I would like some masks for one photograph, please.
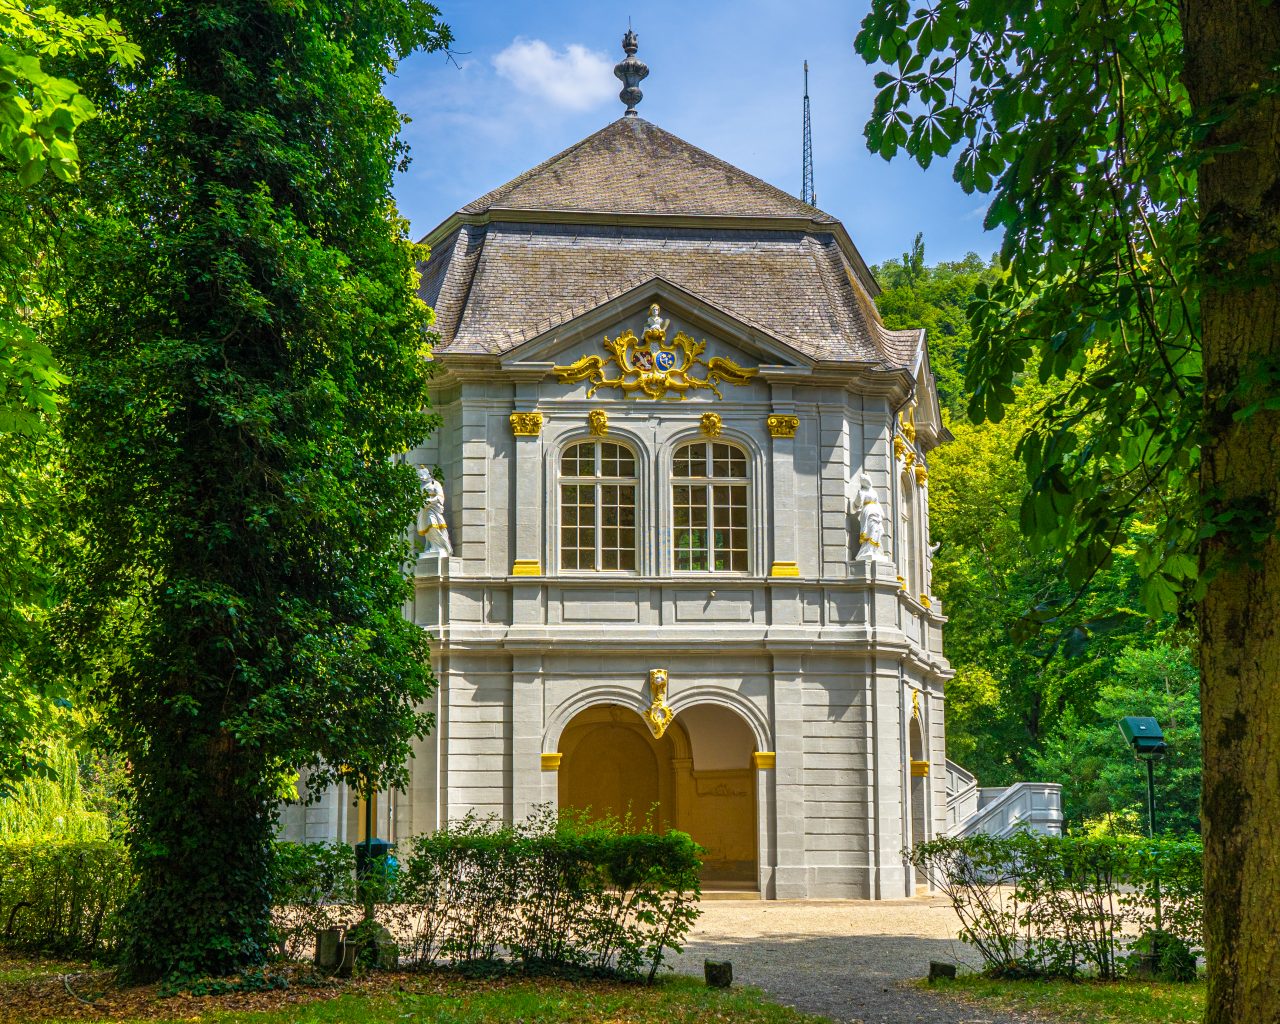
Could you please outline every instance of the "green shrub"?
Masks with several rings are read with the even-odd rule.
[[[951,901],[961,921],[960,938],[980,951],[989,974],[1005,977],[1074,976],[1085,970],[1102,979],[1116,978],[1131,944],[1121,931],[1127,923],[1149,932],[1153,924],[1156,893],[1159,889],[1163,926],[1186,954],[1171,953],[1170,974],[1186,975],[1185,960],[1193,965],[1202,925],[1201,848],[1197,840],[1120,838],[1096,836],[1053,837],[1022,832],[1006,838],[986,835],[940,839],[920,844],[911,851],[911,859]]]
[[[559,816],[544,808],[516,828],[473,816],[412,842],[399,882],[398,928],[409,936],[408,955],[416,963],[490,964],[506,955],[527,971],[576,971],[653,978],[667,949],[678,950],[698,914],[700,849],[685,833],[633,834],[616,822],[589,823],[576,816]]]
[[[0,943],[6,948],[62,954],[106,956],[114,952],[119,938],[118,915],[135,882],[126,849],[119,843],[99,841],[91,842],[0,842]]]
[[[361,916],[361,908],[357,904],[354,849],[346,844],[312,844],[277,842],[270,880],[273,934],[280,956],[288,959],[303,959],[312,952],[318,931],[330,928],[351,928]]]

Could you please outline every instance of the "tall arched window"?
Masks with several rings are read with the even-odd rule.
[[[561,569],[568,570],[634,571],[636,567],[636,460],[630,449],[618,443],[592,440],[571,444],[564,453],[561,463]]]
[[[673,463],[673,533],[674,567],[677,571],[748,572],[748,455],[735,445],[717,441],[695,441],[676,448]]]

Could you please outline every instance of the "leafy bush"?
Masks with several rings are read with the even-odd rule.
[[[1086,968],[1099,978],[1115,978],[1131,941],[1124,931],[1149,931],[1153,925],[1156,892],[1159,887],[1163,926],[1185,952],[1167,973],[1183,976],[1188,956],[1193,965],[1202,925],[1201,848],[1198,841],[1080,836],[1054,837],[1021,833],[1005,838],[986,835],[941,839],[920,844],[911,851],[911,859],[951,901],[961,921],[960,938],[980,951],[988,973],[1002,977],[1075,976]]]
[[[653,978],[667,949],[677,950],[698,914],[700,849],[685,833],[628,833],[619,822],[591,822],[543,809],[516,828],[474,816],[413,841],[400,878],[396,925],[409,937],[407,955],[417,963],[485,964],[508,956],[526,970],[578,971]]]
[[[0,796],[0,842],[40,841],[75,842],[106,841],[110,834],[109,816],[91,806],[92,794],[86,792],[82,778],[82,765],[74,750],[63,743],[49,743],[44,752],[44,771],[26,778],[15,784],[8,795]]]
[[[115,951],[119,937],[118,915],[135,882],[126,849],[118,843],[98,841],[90,842],[0,842],[0,944],[8,948],[64,954],[108,955]]]
[[[300,960],[311,953],[319,931],[331,928],[350,928],[362,916],[357,901],[355,877],[355,854],[353,848],[344,844],[311,844],[277,842],[270,881],[274,938],[281,957]]]

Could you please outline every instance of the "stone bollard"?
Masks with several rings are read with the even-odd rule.
[[[731,962],[706,959],[704,963],[704,975],[707,986],[717,988],[727,988],[731,986],[733,973]]]
[[[957,975],[957,969],[955,964],[936,961],[930,961],[928,979],[930,983],[942,978],[954,980]]]
[[[342,929],[332,928],[317,931],[315,963],[318,968],[331,971],[340,965],[342,956]]]

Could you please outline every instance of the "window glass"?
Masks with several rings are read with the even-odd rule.
[[[612,442],[585,441],[573,444],[566,449],[561,461],[561,568],[568,570],[597,570],[634,571],[636,567],[636,468],[634,454],[626,446]]]
[[[748,550],[747,455],[737,446],[721,442],[698,441],[677,448],[673,458],[673,536],[674,568],[678,571],[749,572]]]

